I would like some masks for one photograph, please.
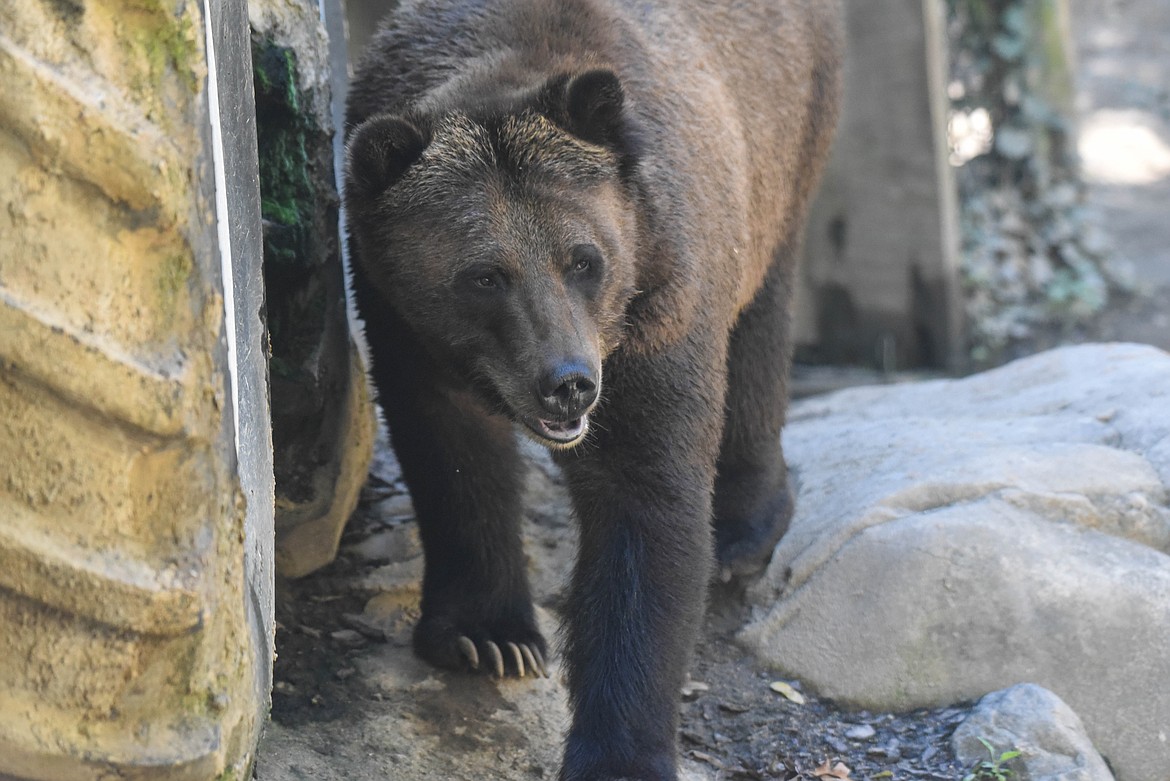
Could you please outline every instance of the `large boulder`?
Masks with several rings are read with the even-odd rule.
[[[763,659],[835,700],[875,710],[906,709],[970,700],[1020,682],[1036,682],[1061,696],[1084,721],[1088,734],[1123,781],[1170,780],[1170,446],[1170,354],[1133,344],[1066,347],[963,380],[855,389],[795,405],[784,441],[799,489],[797,512],[764,577],[748,591],[755,610],[739,639]]]

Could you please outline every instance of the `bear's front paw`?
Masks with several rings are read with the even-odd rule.
[[[432,617],[425,614],[414,630],[414,648],[417,655],[436,666],[449,669],[487,673],[499,678],[510,676],[524,677],[527,673],[539,677],[549,677],[546,660],[547,644],[531,619],[490,621],[456,620],[443,615]]]
[[[655,737],[612,734],[589,738],[571,732],[566,742],[564,760],[558,781],[678,781],[676,762],[676,748],[668,734]]]
[[[647,769],[643,772],[619,771],[617,774],[600,770],[591,771],[573,770],[566,768],[562,773],[560,781],[613,781],[678,781],[678,777],[673,768],[667,769]]]

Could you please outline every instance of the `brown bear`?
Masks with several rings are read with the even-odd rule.
[[[700,625],[712,566],[733,577],[758,570],[787,526],[792,506],[780,444],[790,352],[790,305],[803,218],[834,129],[840,72],[840,18],[836,0],[416,0],[404,3],[379,32],[357,68],[348,101],[345,203],[350,228],[354,292],[371,347],[372,374],[417,514],[426,560],[415,651],[435,665],[505,675],[546,674],[547,644],[536,627],[519,533],[521,472],[516,430],[550,447],[565,474],[579,527],[579,553],[566,601],[563,653],[573,716],[564,751],[561,781],[677,779],[678,693]]]

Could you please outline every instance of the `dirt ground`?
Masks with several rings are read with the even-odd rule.
[[[378,586],[388,570],[405,582],[419,573],[407,498],[391,455],[383,448],[336,562],[312,577],[278,584],[278,650],[271,729],[262,747],[256,777],[265,781],[384,778],[405,781],[444,777],[417,768],[403,741],[432,739],[443,754],[476,758],[486,745],[520,746],[515,752],[500,747],[491,770],[446,772],[449,778],[555,778],[557,745],[535,746],[533,713],[520,714],[515,692],[526,686],[563,719],[563,695],[556,680],[496,683],[486,678],[417,670],[417,683],[397,688],[389,670],[415,669],[409,649],[409,628],[417,614],[417,589]],[[1148,342],[1170,350],[1170,60],[1170,3],[1165,0],[1070,0],[1077,48],[1081,142],[1091,204],[1099,211],[1120,255],[1129,261],[1145,294],[1113,305],[1102,319],[1097,338]],[[898,715],[844,711],[807,693],[805,704],[794,703],[769,688],[776,675],[755,665],[730,639],[741,618],[735,593],[715,593],[682,708],[681,748],[691,767],[704,768],[706,776],[724,779],[960,779],[963,774],[950,749],[950,734],[967,713],[966,706]],[[529,549],[537,565],[533,584],[546,617],[553,617],[571,557],[571,530],[555,476],[548,476],[552,494],[529,509]],[[517,712],[513,728],[491,720],[501,712]],[[289,757],[291,745],[305,753]],[[554,735],[561,725],[545,726]]]
[[[497,682],[484,677],[431,670],[410,655],[410,629],[417,616],[418,547],[409,505],[393,455],[381,440],[371,482],[345,535],[338,560],[315,576],[278,584],[278,657],[274,671],[273,726],[264,744],[256,777],[265,781],[386,778],[414,781],[484,778],[550,779],[555,777],[561,724],[545,729],[530,727],[534,708],[556,721],[565,719],[562,682],[529,679]],[[799,705],[772,689],[778,675],[758,666],[733,643],[732,633],[744,620],[741,595],[730,589],[715,591],[681,706],[681,750],[694,778],[743,779],[956,779],[962,777],[948,738],[969,708],[959,707],[897,715],[845,711],[806,692]],[[568,504],[558,475],[547,459],[533,454],[526,507],[526,538],[536,599],[545,618],[555,617],[573,554],[573,529],[568,520]],[[434,742],[432,752],[414,752],[401,741],[414,735]],[[846,632],[840,637],[826,636],[826,643],[848,641]],[[494,715],[509,713],[502,726]]]

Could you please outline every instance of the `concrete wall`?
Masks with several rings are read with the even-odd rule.
[[[870,0],[846,3],[848,37],[846,85],[841,126],[820,195],[811,212],[796,320],[797,356],[814,362],[863,364],[888,369],[915,367],[954,368],[961,356],[961,304],[958,276],[957,205],[953,180],[946,156],[946,59],[941,3],[930,0]]]
[[[251,93],[238,80],[245,17],[243,0],[122,3],[95,1],[0,4],[0,443],[0,776],[71,781],[113,777],[182,779],[245,778],[267,709],[272,647],[271,527],[272,497],[261,307],[256,287],[231,282],[259,275],[259,214],[250,131]]]

